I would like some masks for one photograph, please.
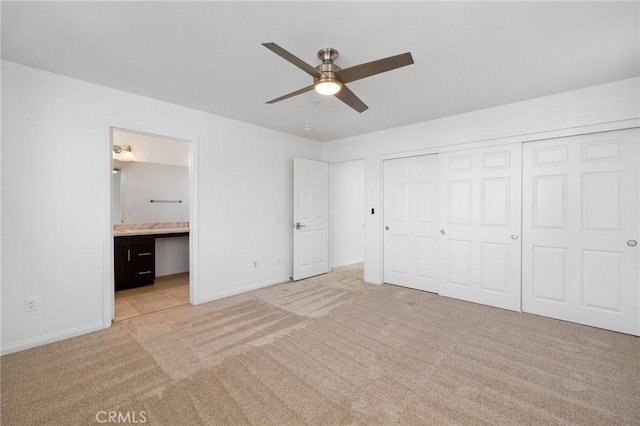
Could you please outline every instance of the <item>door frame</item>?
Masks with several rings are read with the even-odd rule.
[[[189,143],[189,192],[190,200],[189,223],[189,287],[190,303],[194,305],[199,304],[199,248],[198,181],[199,137],[167,129],[163,129],[137,124],[110,121],[105,124],[105,155],[104,170],[106,193],[107,213],[105,219],[103,253],[104,270],[103,279],[103,328],[110,328],[115,314],[115,287],[113,266],[114,262],[114,247],[113,228],[111,212],[112,170],[112,130],[119,130],[146,135],[157,136],[173,139],[178,139]]]

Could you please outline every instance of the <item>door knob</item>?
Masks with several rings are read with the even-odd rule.
[[[637,241],[635,240],[628,240],[627,243],[628,246],[633,247],[637,246]]]
[[[298,230],[302,228],[302,227],[306,227],[306,225],[302,225],[300,222],[296,222],[294,225],[295,229]]]
[[[389,230],[389,226],[385,226],[385,230]]]
[[[440,229],[440,234],[445,235],[446,233],[446,232],[443,228],[441,231]]]
[[[519,236],[516,234],[512,234],[511,237],[511,239],[515,241],[516,240],[518,240]]]

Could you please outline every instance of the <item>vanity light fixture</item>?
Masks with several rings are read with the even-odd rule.
[[[113,145],[113,148],[114,158],[116,158],[124,161],[131,160],[135,157],[134,153],[133,153],[130,145],[126,147],[122,147],[117,145]]]

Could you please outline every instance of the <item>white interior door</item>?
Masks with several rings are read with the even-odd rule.
[[[639,335],[640,329],[639,300],[639,248],[633,242],[639,240],[639,135],[638,129],[625,130],[526,143],[523,149],[523,311],[593,326]]]
[[[293,216],[294,220],[293,235],[293,279],[298,280],[329,272],[330,267],[328,256],[328,164],[321,162],[297,158],[294,158],[294,209]]]
[[[437,154],[388,160],[384,161],[384,282],[434,292],[438,292],[437,267],[437,198],[438,156]]]
[[[521,288],[520,265],[521,243],[519,239],[521,228],[521,143],[496,147],[440,153],[440,212],[439,216],[441,235],[439,248],[440,256],[440,294],[446,296],[511,310],[520,311],[520,292]]]

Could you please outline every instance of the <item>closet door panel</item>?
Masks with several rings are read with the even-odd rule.
[[[434,292],[438,290],[437,245],[438,183],[438,155],[425,155],[383,161],[384,176],[384,262],[384,282]]]
[[[441,295],[516,311],[520,311],[520,268],[521,250],[520,241],[521,219],[521,144],[444,153],[440,153],[440,254],[440,280],[439,291]]]
[[[639,201],[639,129],[631,129],[525,143],[523,147],[523,311],[584,324],[638,335],[640,330],[639,275],[639,249],[633,242],[638,241],[640,216]]]

